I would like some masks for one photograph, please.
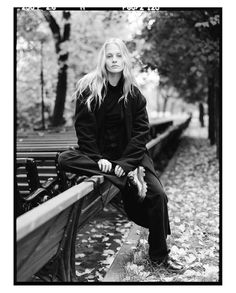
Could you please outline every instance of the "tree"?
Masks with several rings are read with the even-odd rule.
[[[219,87],[219,63],[221,30],[220,17],[221,9],[194,9],[183,11],[161,11],[153,13],[148,13],[144,21],[144,27],[141,34],[137,38],[145,40],[141,57],[144,63],[150,68],[154,69],[158,68],[159,73],[163,76],[167,84],[169,83],[177,88],[181,96],[187,101],[208,101],[209,109],[209,137],[212,144],[215,143],[216,133],[218,130],[217,121],[219,121],[219,107],[221,98],[220,93],[216,88]],[[216,92],[219,96],[217,101]]]
[[[16,60],[17,68],[16,66],[17,74],[17,124],[18,128],[28,128],[37,126],[37,124],[41,126],[41,102],[40,79],[41,44],[42,40],[44,43],[44,73],[46,73],[46,83],[45,92],[53,88],[51,82],[54,78],[53,77],[56,68],[55,67],[53,52],[50,40],[48,36],[47,26],[44,26],[44,19],[39,11],[31,11],[17,10],[17,27]],[[48,102],[51,100],[47,98],[45,113],[48,117],[50,110]]]
[[[67,75],[68,63],[67,65],[69,53],[66,45],[69,40],[71,27],[70,20],[71,15],[69,11],[63,11],[62,14],[64,26],[61,34],[60,27],[56,20],[49,11],[43,11],[43,15],[47,21],[52,32],[55,44],[55,50],[57,55],[58,67],[59,65],[57,84],[56,92],[56,96],[54,110],[52,120],[52,126],[56,126],[64,124],[63,113],[66,99],[67,85]]]

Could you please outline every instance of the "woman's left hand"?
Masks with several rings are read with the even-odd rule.
[[[116,176],[120,177],[125,175],[125,173],[121,166],[117,165],[116,164],[114,172]]]

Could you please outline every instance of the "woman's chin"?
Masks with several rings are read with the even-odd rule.
[[[114,74],[115,73],[122,73],[123,70],[119,68],[115,68],[108,70],[109,72]]]

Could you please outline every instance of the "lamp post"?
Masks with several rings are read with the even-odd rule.
[[[42,23],[37,29],[36,33],[36,37],[39,42],[39,46],[40,46],[39,50],[40,58],[40,79],[41,97],[41,126],[39,130],[44,130],[46,129],[45,124],[45,118],[44,113],[45,109],[44,98],[44,61],[43,63],[44,55],[44,44],[47,43],[48,38],[47,31],[44,25]]]
[[[45,130],[45,126],[44,109],[44,83],[43,66],[43,44],[44,42],[41,38],[40,44],[41,42],[41,67],[40,74],[41,90],[41,109],[42,125],[42,130]]]

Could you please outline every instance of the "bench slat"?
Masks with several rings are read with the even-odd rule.
[[[26,152],[17,152],[16,156],[18,157],[16,158],[48,158],[46,159],[51,158],[52,160],[56,158],[57,152],[45,152],[41,151],[43,152],[30,152],[32,153]]]
[[[46,145],[41,146],[35,145],[37,146],[23,146],[17,147],[17,152],[50,152],[61,152],[66,150],[71,146],[77,146],[75,145],[62,145],[55,144],[55,145],[51,146],[53,145],[44,146]]]

